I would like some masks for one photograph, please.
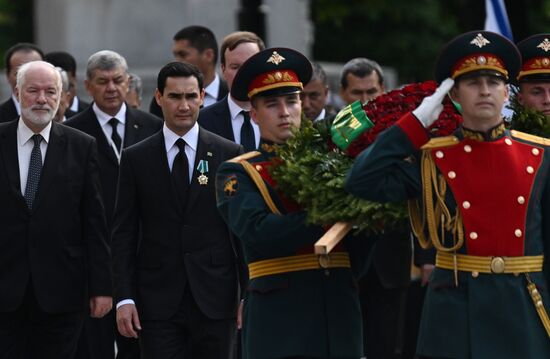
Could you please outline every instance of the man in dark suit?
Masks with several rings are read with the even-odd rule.
[[[77,95],[76,60],[71,54],[63,51],[53,51],[55,52],[50,52],[44,55],[44,60],[56,66],[61,68],[67,72],[69,79],[69,91],[70,93],[69,106],[65,117],[70,118],[72,114],[81,112],[89,106],[90,104],[80,99]]]
[[[202,26],[188,26],[178,31],[173,38],[174,43],[172,50],[173,55],[176,61],[185,62],[192,64],[198,67],[204,77],[205,95],[204,101],[202,106],[207,107],[222,99],[228,92],[228,87],[225,81],[221,80],[216,71],[216,67],[218,56],[218,46],[215,36],[211,30]],[[153,98],[148,111],[162,119],[163,114],[161,109],[157,103],[155,98]]]
[[[6,51],[4,61],[6,68],[6,75],[12,91],[11,97],[0,105],[0,122],[8,122],[14,120],[20,116],[20,107],[15,93],[16,79],[16,75],[19,67],[27,62],[41,60],[43,59],[43,51],[35,45],[30,43],[17,43]]]
[[[0,124],[0,202],[5,204],[0,209],[0,324],[0,352],[4,358],[28,358],[69,359],[74,357],[79,332],[88,309],[92,317],[103,317],[112,307],[110,257],[106,241],[107,235],[104,207],[100,194],[101,189],[95,140],[79,131],[51,122],[57,109],[61,84],[59,73],[51,64],[35,60],[22,66],[18,72],[16,90],[22,113],[20,119]]]
[[[260,137],[259,127],[255,122],[251,121],[248,113],[250,109],[250,103],[247,101],[237,101],[229,93],[220,101],[208,107],[201,109],[199,117],[199,124],[204,128],[234,142],[239,143],[243,146],[246,152],[256,149],[259,143]],[[220,49],[222,74],[228,85],[231,86],[236,73],[243,63],[251,56],[266,48],[263,42],[255,33],[240,31],[229,34],[223,41]]]
[[[312,62],[313,72],[311,80],[305,85],[303,90],[300,95],[302,103],[302,110],[306,118],[314,122],[318,121],[330,116],[336,116],[333,107],[327,107],[329,88],[325,71],[318,62]]]
[[[129,78],[126,60],[116,52],[106,50],[97,52],[90,57],[87,64],[87,78],[84,82],[89,94],[94,100],[92,105],[66,122],[67,125],[78,129],[96,138],[98,144],[99,156],[100,175],[107,218],[108,229],[111,229],[112,219],[115,203],[118,177],[120,153],[123,148],[143,140],[158,131],[162,126],[162,121],[154,116],[139,110],[128,107],[125,103],[125,97],[128,91]],[[114,358],[115,323],[114,313],[105,318],[88,320],[85,324],[78,355],[79,358],[96,358],[101,359]],[[139,358],[139,350],[137,341],[118,336],[117,340],[118,350],[117,358]]]
[[[236,313],[238,301],[237,268],[235,250],[227,227],[216,209],[214,177],[219,164],[242,153],[242,147],[201,128],[196,122],[204,96],[203,76],[196,67],[188,63],[172,62],[161,69],[158,76],[156,98],[164,113],[165,123],[162,131],[142,142],[125,150],[122,157],[112,240],[118,327],[121,334],[130,337],[139,337],[143,358],[213,358],[226,359],[231,357],[236,329]]]

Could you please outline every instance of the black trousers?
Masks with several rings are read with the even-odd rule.
[[[77,343],[84,319],[85,312],[48,313],[43,310],[37,301],[31,283],[29,282],[24,300],[19,308],[12,312],[0,312],[0,357],[4,359],[73,359],[76,351]]]
[[[182,302],[178,311],[170,320],[141,320],[142,329],[140,333],[140,343],[143,359],[189,359],[194,358],[209,359],[228,359],[233,357],[236,331],[236,318],[213,320],[204,315],[196,303],[188,285],[184,292]]]
[[[114,359],[115,355],[114,344],[116,339],[117,350],[116,359],[140,359],[140,350],[138,340],[134,338],[126,338],[119,334],[116,325],[116,310],[112,309],[104,318],[92,318],[88,315],[85,320],[83,329],[79,339],[76,359]]]
[[[384,288],[380,282],[374,266],[371,265],[366,276],[360,279],[359,284],[360,290],[359,294],[363,319],[364,343],[365,356],[369,359],[394,359],[401,358],[406,301],[407,288]]]

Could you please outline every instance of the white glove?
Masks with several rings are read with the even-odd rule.
[[[412,112],[415,117],[422,123],[425,128],[427,128],[436,121],[443,109],[442,101],[448,92],[454,85],[454,80],[450,78],[446,78],[440,85],[432,95],[424,98],[420,105]]]

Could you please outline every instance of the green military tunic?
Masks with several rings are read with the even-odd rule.
[[[355,279],[350,268],[330,268],[305,270],[262,276],[250,280],[245,297],[242,334],[244,358],[256,359],[263,358],[281,358],[291,356],[302,356],[318,358],[358,358],[362,356],[362,339],[361,316]],[[325,233],[323,228],[305,223],[306,213],[297,208],[275,191],[273,182],[266,173],[265,168],[274,156],[273,147],[263,141],[260,146],[260,155],[248,160],[256,169],[263,172],[262,177],[274,202],[281,214],[273,214],[253,181],[240,163],[227,162],[219,168],[216,180],[218,208],[231,230],[242,242],[245,260],[248,264],[264,260],[312,252],[314,243]]]
[[[435,165],[436,178],[443,180],[447,190],[442,194],[445,205],[456,220],[459,213],[465,242],[457,252],[464,255],[488,257],[520,257],[547,255],[550,248],[550,142],[507,131],[502,124],[486,135],[460,128],[454,137],[441,140],[423,151]],[[550,358],[550,341],[527,288],[528,279],[521,273],[486,273],[459,271],[456,286],[454,270],[436,267],[430,280],[424,305],[417,348],[418,355],[433,357],[485,359],[490,358],[529,359]],[[347,178],[346,189],[359,197],[382,202],[421,199],[424,185],[421,168],[420,150],[429,140],[427,133],[418,120],[410,113],[384,133],[358,157]],[[545,257],[543,271],[529,273],[530,280],[536,284],[547,312],[550,308],[548,261]],[[454,221],[448,228],[436,228],[441,241],[447,248],[455,244],[457,229]],[[434,190],[434,203],[437,196]]]

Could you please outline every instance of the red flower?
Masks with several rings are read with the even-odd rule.
[[[433,93],[437,87],[436,82],[432,81],[425,81],[427,82],[410,84],[377,97],[364,105],[363,108],[368,118],[374,123],[373,127],[362,134],[351,144],[346,151],[353,159],[372,143],[381,132],[395,124],[402,116],[418,107],[423,99]],[[432,124],[428,130],[434,136],[445,136],[453,133],[462,120],[461,116],[458,114],[449,98],[447,96],[443,102],[444,108],[438,119]]]

